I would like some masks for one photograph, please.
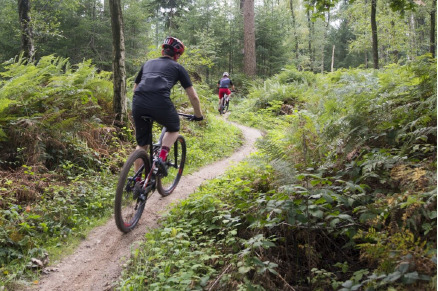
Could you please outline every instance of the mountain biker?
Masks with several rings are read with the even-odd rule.
[[[162,175],[167,176],[167,171],[164,162],[166,159],[171,147],[178,138],[180,127],[180,123],[179,116],[170,98],[171,88],[179,81],[181,85],[185,90],[187,94],[194,111],[193,121],[201,121],[203,118],[199,98],[193,86],[190,78],[185,68],[177,62],[180,57],[184,52],[185,48],[184,44],[178,39],[174,37],[167,37],[162,44],[162,56],[156,59],[150,60],[143,64],[135,80],[134,91],[134,95],[132,105],[132,113],[134,120],[136,132],[137,149],[142,148],[146,150],[149,143],[150,134],[147,122],[140,117],[145,116],[150,116],[153,120],[166,127],[167,131],[163,138],[159,156],[155,163]],[[140,164],[136,164],[136,170],[141,166],[141,161]]]
[[[217,86],[219,89],[219,105],[218,109],[220,113],[221,100],[224,96],[224,94],[231,95],[231,92],[229,88],[231,86],[233,91],[235,90],[234,86],[230,78],[229,79],[229,74],[228,72],[224,72],[223,75],[223,77],[218,81]]]

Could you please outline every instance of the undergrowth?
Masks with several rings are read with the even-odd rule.
[[[49,55],[34,63],[20,58],[4,64],[0,73],[0,231],[0,286],[13,289],[19,285],[35,280],[52,261],[54,255],[67,252],[67,248],[72,247],[72,241],[83,238],[88,230],[97,223],[112,216],[113,200],[118,173],[128,155],[135,147],[133,124],[130,120],[123,128],[113,124],[112,103],[112,85],[108,72],[98,71],[89,61],[73,66],[65,59]],[[207,119],[200,123],[181,121],[181,133],[186,137],[187,151],[186,175],[200,167],[229,155],[241,144],[241,134],[238,129],[215,117],[208,115],[209,107],[203,107]],[[171,94],[179,111],[189,112],[189,102],[182,89],[175,88]],[[197,88],[203,105],[207,91],[201,83]]]
[[[342,70],[325,75],[315,75],[297,71],[292,67],[251,90],[249,96],[235,103],[230,118],[268,131],[259,143],[259,154],[248,162],[232,169],[224,177],[211,181],[190,198],[178,204],[162,222],[162,227],[149,233],[143,246],[135,251],[119,285],[121,290],[289,290],[436,290],[436,61],[427,55],[403,66],[393,65],[381,70]]]

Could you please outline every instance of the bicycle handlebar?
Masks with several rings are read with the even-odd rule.
[[[186,120],[193,121],[201,121],[205,118],[203,116],[199,117],[196,117],[195,115],[180,113],[178,113],[178,115],[183,116]]]

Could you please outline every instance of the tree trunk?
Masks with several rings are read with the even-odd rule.
[[[306,13],[307,15],[307,19],[309,32],[308,45],[309,54],[310,64],[310,68],[312,72],[314,71],[313,67],[314,63],[313,55],[312,42],[312,24],[309,11],[308,9]]]
[[[434,0],[433,3],[433,8],[430,14],[431,20],[430,40],[430,52],[435,59],[436,41],[435,36],[436,32],[435,27],[436,29],[436,12],[437,0]]]
[[[232,70],[233,56],[233,28],[232,30],[233,24],[232,26],[230,22],[229,28],[230,27],[229,44],[229,59],[228,66],[229,66],[228,71],[231,75],[233,70],[233,68]]]
[[[372,39],[372,47],[373,55],[374,69],[379,69],[379,65],[378,46],[377,27],[376,18],[377,0],[372,0],[371,3],[371,19]]]
[[[323,36],[323,42],[321,46],[321,54],[322,52],[321,59],[321,74],[325,73],[324,72],[325,53],[325,44],[327,37],[328,28],[330,23],[330,10],[328,10],[327,13],[327,20],[325,23],[325,28]]]
[[[331,72],[335,71],[334,70],[334,61],[335,49],[335,45],[333,45],[332,52],[331,68]]]
[[[113,94],[113,110],[115,114],[115,120],[123,124],[127,112],[126,103],[126,82],[125,59],[125,49],[123,27],[123,20],[120,0],[109,0],[111,18],[111,22],[113,41],[113,87],[114,85]]]
[[[247,76],[256,76],[256,63],[255,40],[255,27],[254,4],[254,0],[244,0],[244,7],[243,11],[244,15],[244,71]]]
[[[294,8],[293,4],[293,0],[290,0],[289,3],[290,3],[290,7],[292,18],[292,24],[293,34],[295,42],[295,57],[297,62],[298,62],[299,54],[299,49],[298,44],[299,46],[298,39],[298,35],[296,29],[296,22]]]
[[[32,28],[30,23],[31,19],[29,14],[30,10],[30,5],[29,0],[18,0],[18,9],[19,17],[21,28],[21,49],[25,57],[32,61],[35,56],[35,49],[33,39],[33,35]]]
[[[95,46],[96,26],[94,25],[96,22],[96,2],[93,2],[92,13],[92,20],[93,26],[91,34],[90,42],[89,45],[91,50],[93,51],[97,58],[98,53],[95,47]]]
[[[365,52],[365,59],[364,57],[365,61],[365,68],[369,68],[368,61],[368,52]]]
[[[410,31],[409,33],[411,37],[410,38],[411,48],[408,54],[407,55],[407,59],[410,60],[414,59],[418,51],[418,45],[416,29],[415,16],[412,12],[409,18],[409,23]]]

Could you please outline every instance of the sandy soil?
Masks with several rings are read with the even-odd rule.
[[[190,175],[183,176],[177,188],[170,196],[162,198],[156,191],[147,203],[145,210],[137,227],[128,234],[122,234],[115,225],[114,219],[110,219],[107,223],[91,231],[87,238],[81,243],[73,254],[65,258],[55,265],[46,269],[51,271],[42,277],[39,284],[27,290],[112,290],[114,282],[116,282],[131,251],[143,238],[147,231],[158,226],[157,221],[160,216],[172,202],[186,198],[192,193],[206,180],[214,178],[224,173],[228,167],[237,163],[254,151],[254,143],[262,134],[257,130],[236,124],[243,132],[245,139],[244,145],[230,157],[207,166]]]

